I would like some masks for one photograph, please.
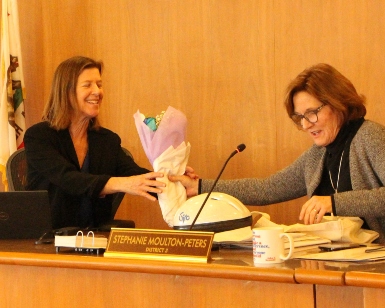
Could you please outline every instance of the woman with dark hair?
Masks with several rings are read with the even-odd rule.
[[[69,226],[80,227],[97,227],[107,222],[111,217],[112,194],[118,192],[122,192],[134,195],[139,195],[155,201],[156,197],[150,194],[160,193],[165,184],[155,179],[163,176],[162,173],[150,171],[140,167],[122,150],[120,137],[115,133],[100,126],[98,119],[99,109],[103,99],[102,75],[102,63],[86,57],[77,56],[60,63],[54,74],[49,100],[45,106],[43,114],[43,121],[30,127],[26,132],[24,138],[28,172],[27,177],[27,190],[48,190],[52,211],[53,225],[55,229]]]
[[[318,223],[326,213],[341,216],[357,216],[363,218],[367,227],[379,233],[379,241],[385,243],[385,126],[363,119],[366,113],[365,98],[358,94],[352,83],[334,68],[327,64],[317,64],[303,71],[288,85],[285,105],[288,115],[299,129],[309,134],[315,144],[306,151],[293,163],[279,172],[264,179],[253,178],[217,181],[216,191],[227,193],[250,205],[266,205],[290,200],[307,195],[309,199],[302,207],[299,217],[306,224]],[[198,180],[185,176],[172,176],[169,180],[180,181],[185,186],[189,197],[209,191],[212,185],[212,180]]]

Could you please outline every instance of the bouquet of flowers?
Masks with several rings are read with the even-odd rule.
[[[146,117],[138,111],[134,114],[135,124],[144,150],[155,172],[164,172],[164,177],[158,180],[165,182],[166,186],[161,194],[158,194],[158,199],[165,222],[171,227],[173,226],[173,219],[176,211],[187,199],[185,188],[180,182],[173,183],[168,180],[168,175],[180,175],[184,174],[190,153],[190,143],[185,143],[187,120],[184,114],[173,107],[169,106],[166,111],[155,117]]]

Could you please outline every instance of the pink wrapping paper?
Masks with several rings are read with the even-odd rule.
[[[185,202],[187,198],[185,189],[180,182],[173,183],[169,181],[167,175],[180,175],[184,174],[187,164],[190,151],[190,144],[185,142],[186,134],[187,119],[183,113],[169,105],[156,131],[152,131],[144,122],[145,116],[138,111],[134,114],[135,124],[144,150],[148,159],[153,167],[154,171],[164,173],[164,177],[157,179],[166,183],[166,187],[163,189],[163,193],[158,194],[158,199],[161,209],[163,217],[167,224],[172,228],[174,215],[178,208]]]

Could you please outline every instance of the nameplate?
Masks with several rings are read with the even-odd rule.
[[[106,250],[104,254],[105,257],[115,257],[137,259],[160,260],[195,262],[207,262],[211,252],[214,234],[213,232],[166,230],[137,229],[119,228],[111,228],[110,234]]]

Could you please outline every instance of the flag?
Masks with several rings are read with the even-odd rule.
[[[2,181],[7,188],[6,173],[6,163],[10,155],[18,149],[24,146],[23,140],[25,129],[25,121],[24,102],[25,96],[24,83],[20,42],[18,13],[17,0],[2,0],[1,37],[1,54],[0,95],[0,171],[2,174]]]

